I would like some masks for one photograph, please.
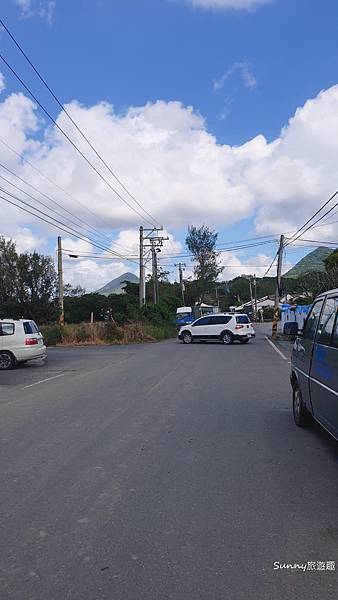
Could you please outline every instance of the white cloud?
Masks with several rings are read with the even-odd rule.
[[[187,1],[195,7],[199,7],[209,9],[227,9],[244,10],[252,10],[260,6],[268,4],[275,0],[189,0]]]
[[[55,0],[14,0],[15,4],[20,8],[20,12],[21,18],[26,18],[39,17],[49,25],[51,25],[53,20],[56,4]]]
[[[254,89],[257,85],[257,81],[250,69],[251,65],[246,61],[236,61],[229,67],[222,77],[215,81],[213,87],[214,91],[218,91],[224,87],[226,82],[229,78],[239,72],[244,85],[250,90]]]
[[[187,224],[206,224],[219,230],[250,216],[256,220],[256,231],[260,233],[275,233],[293,230],[304,222],[337,187],[336,157],[338,152],[338,86],[333,86],[299,108],[278,137],[269,144],[262,134],[240,146],[221,145],[208,131],[204,119],[192,109],[177,102],[160,101],[128,109],[125,114],[117,114],[111,105],[102,102],[87,109],[76,102],[69,103],[68,109],[121,179],[151,214],[169,230],[186,228]],[[114,195],[54,128],[48,127],[37,117],[35,104],[21,94],[11,94],[0,101],[0,161],[72,212],[109,236],[111,232],[119,245],[115,250],[124,254],[138,254],[138,229],[141,219]],[[4,235],[15,236],[19,228],[37,231],[35,239],[55,238],[57,231],[0,200],[5,209],[1,227]],[[90,279],[97,288],[106,278],[138,266],[124,261],[108,264],[83,259],[85,263],[76,263],[91,274],[82,276],[81,282],[87,286]],[[80,204],[47,182],[1,143],[1,138],[36,165],[40,170],[79,200]],[[101,166],[73,131],[62,113],[57,119],[101,170]],[[324,239],[338,231],[336,223],[316,231],[316,239]],[[101,239],[101,243],[110,246],[110,241]],[[165,262],[164,249],[160,259]],[[114,186],[118,187],[117,181],[111,180]],[[168,253],[173,253],[168,243]]]
[[[5,79],[4,75],[0,72],[0,93],[5,90],[6,86]]]

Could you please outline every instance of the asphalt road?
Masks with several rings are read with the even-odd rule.
[[[188,347],[174,340],[161,343],[122,347],[51,349],[46,365],[29,365],[0,375],[0,425],[1,461],[0,492],[1,514],[0,549],[1,600],[290,600],[323,600],[337,597],[338,545],[338,445],[316,425],[305,431],[297,429],[292,422],[288,376],[289,364],[267,343],[261,327],[256,341],[247,345],[194,344]],[[297,571],[274,569],[274,563],[303,563],[337,561],[336,570]]]

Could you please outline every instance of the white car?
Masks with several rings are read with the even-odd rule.
[[[0,370],[5,370],[12,369],[18,363],[24,363],[28,361],[40,358],[46,358],[46,347],[44,344],[43,337],[34,321],[26,319],[15,320],[14,319],[0,319]]]
[[[199,318],[190,325],[181,326],[178,336],[180,340],[187,344],[191,343],[196,340],[217,340],[221,341],[225,344],[232,344],[236,339],[242,343],[247,343],[251,338],[255,337],[255,332],[249,317],[245,314],[219,313]]]

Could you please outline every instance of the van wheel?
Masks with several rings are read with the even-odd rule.
[[[188,344],[192,343],[193,341],[193,339],[191,333],[187,331],[184,331],[182,337],[183,343]]]
[[[298,385],[293,386],[293,414],[295,423],[298,427],[305,428],[309,423],[310,419],[310,415],[303,402],[301,391]]]
[[[15,358],[12,353],[11,353],[7,351],[0,351],[0,370],[7,370],[12,369],[15,365]]]
[[[227,332],[223,332],[222,336],[221,334],[221,339],[223,343],[224,344],[228,345],[233,343],[233,337],[231,332],[229,331],[225,331]]]

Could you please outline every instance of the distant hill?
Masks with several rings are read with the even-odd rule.
[[[124,294],[123,286],[125,281],[138,284],[139,280],[137,276],[129,272],[127,272],[112,280],[105,285],[96,292],[107,296],[111,294]]]
[[[283,277],[288,278],[295,278],[308,273],[313,272],[324,272],[325,270],[324,260],[331,254],[332,250],[325,247],[318,247],[303,258],[292,268],[288,272],[283,275]]]

